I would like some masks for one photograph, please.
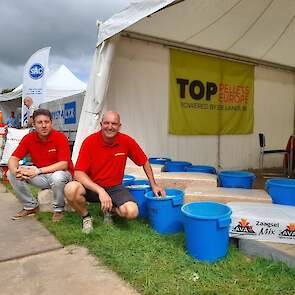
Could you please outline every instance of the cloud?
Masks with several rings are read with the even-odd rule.
[[[125,7],[131,1],[125,0],[107,0],[103,1],[99,0],[49,0],[28,0],[24,1],[16,0],[11,0],[7,1],[1,1],[0,6],[1,15],[0,22],[0,38],[1,42],[0,51],[0,88],[5,88],[14,87],[21,83],[23,66],[27,60],[33,53],[39,49],[47,46],[51,46],[50,64],[65,64],[76,74],[83,78],[84,80],[88,78],[91,63],[96,41],[96,20],[100,20],[104,21],[114,13]]]

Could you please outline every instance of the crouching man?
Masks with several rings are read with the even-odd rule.
[[[138,214],[138,208],[136,203],[129,191],[122,184],[127,157],[139,166],[142,166],[150,182],[153,192],[159,196],[165,196],[164,190],[156,184],[151,167],[145,154],[135,140],[125,134],[119,132],[121,126],[119,113],[109,111],[104,114],[100,123],[101,130],[87,137],[82,144],[75,168],[74,177],[76,181],[68,183],[65,188],[65,195],[69,203],[82,217],[82,232],[87,234],[91,232],[93,228],[92,221],[86,206],[86,201],[91,202],[100,202],[105,218],[105,222],[111,222],[110,212],[114,212],[123,218],[132,219],[136,218]]]
[[[52,117],[50,111],[43,109],[39,109],[33,112],[33,125],[35,130],[26,135],[21,141],[16,149],[13,153],[8,162],[9,171],[8,178],[15,192],[18,199],[23,204],[23,209],[11,218],[15,220],[37,213],[39,207],[37,199],[33,197],[28,183],[41,189],[52,189],[53,193],[53,221],[58,221],[62,219],[65,204],[64,199],[64,188],[67,183],[72,180],[73,166],[70,153],[70,147],[67,139],[63,133],[57,131],[52,128]],[[29,154],[34,166],[20,166],[18,161]]]

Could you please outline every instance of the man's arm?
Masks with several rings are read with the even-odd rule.
[[[18,157],[12,156],[9,158],[8,165],[9,171],[17,178],[22,178],[21,176],[21,172],[19,166],[19,161],[20,159],[16,158]]]
[[[101,207],[102,211],[110,211],[112,208],[112,201],[108,193],[100,186],[93,182],[90,178],[84,171],[76,170],[75,170],[74,174],[74,178],[86,188],[92,191],[97,193],[99,197],[101,203]]]
[[[152,169],[150,164],[148,160],[147,160],[145,164],[144,163],[143,168],[148,179],[151,185],[153,191],[156,196],[161,197],[165,197],[166,195],[166,194],[163,188],[157,185],[155,181]]]
[[[43,167],[41,167],[37,169],[35,167],[33,168],[28,167],[28,166],[20,168],[23,178],[28,179],[32,178],[40,174],[43,174],[52,173],[56,171],[60,171],[67,170],[68,168],[68,162],[66,161],[60,161],[51,165]]]

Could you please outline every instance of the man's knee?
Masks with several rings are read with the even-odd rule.
[[[69,178],[67,174],[69,172],[61,171],[54,171],[56,172],[52,173],[51,180],[52,178],[52,185],[64,185],[69,182]]]
[[[138,214],[138,208],[136,203],[132,202],[126,202],[126,203],[120,206],[119,209],[122,217],[126,218],[127,219],[133,219],[137,218]]]
[[[74,201],[85,192],[85,190],[81,184],[79,182],[75,181],[70,181],[72,182],[67,183],[64,189],[64,192],[66,199],[73,202]]]

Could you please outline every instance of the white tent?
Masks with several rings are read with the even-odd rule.
[[[86,88],[86,84],[78,79],[65,65],[61,65],[58,69],[49,73],[48,78],[46,82],[46,99],[42,103],[51,101],[85,92]],[[21,107],[22,87],[22,83],[12,91],[12,92],[0,95],[0,102],[1,106],[0,108],[3,113],[4,117],[8,116],[10,111],[15,111],[16,109]]]
[[[191,0],[173,1],[145,0],[132,2],[128,8],[110,18],[99,27],[97,48],[94,55],[92,72],[83,106],[73,157],[75,161],[82,140],[97,128],[99,116],[103,107],[119,111],[122,117],[123,131],[135,137],[150,156],[167,156],[177,160],[187,160],[197,164],[209,164],[223,168],[253,168],[258,166],[259,147],[258,142],[258,132],[265,132],[269,148],[283,148],[293,131],[295,90],[295,57],[294,53],[295,43],[295,2],[291,0],[222,0]],[[178,48],[249,63],[255,65],[254,120],[254,133],[249,135],[207,136],[176,136],[168,134],[168,93],[169,71],[169,48]],[[272,157],[266,164],[270,166],[281,165],[281,158]]]

